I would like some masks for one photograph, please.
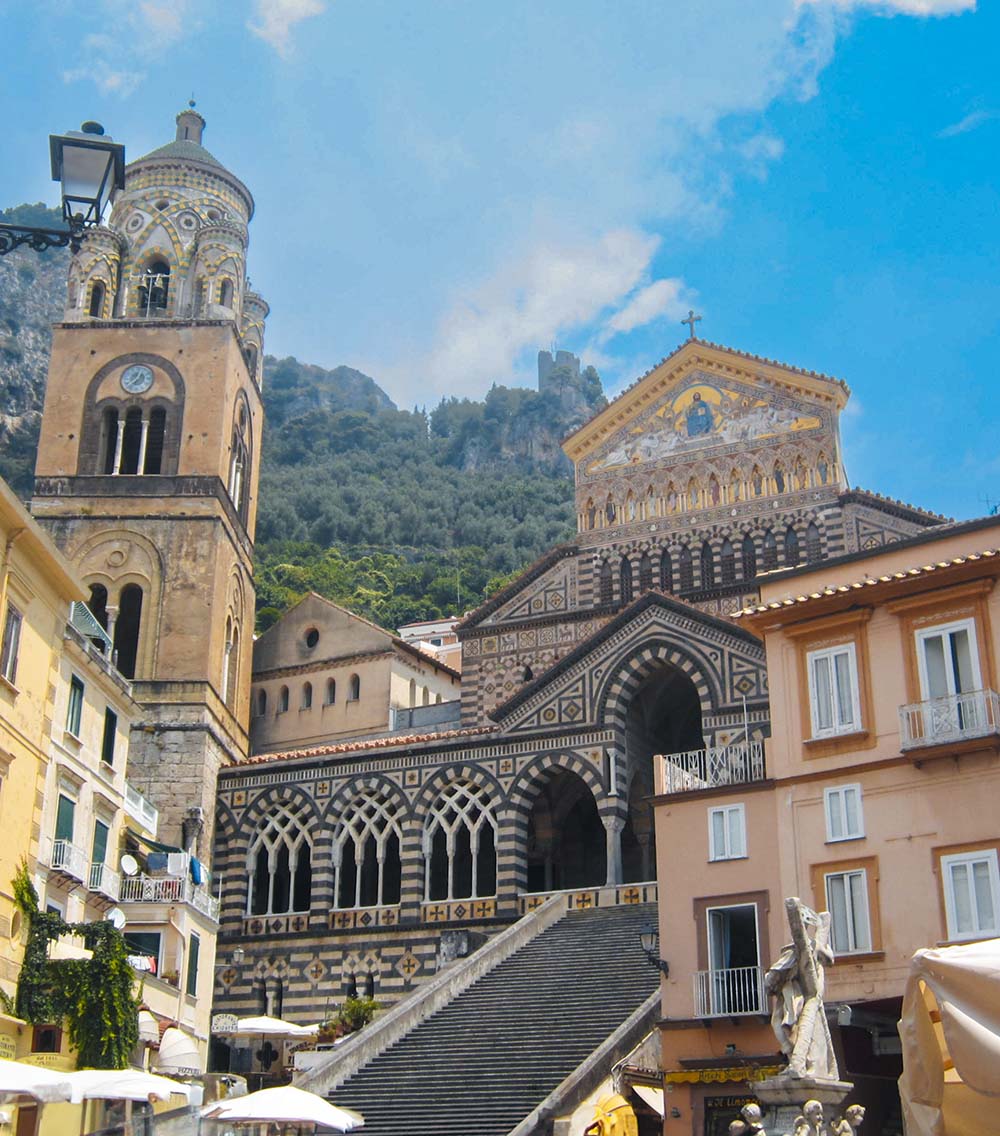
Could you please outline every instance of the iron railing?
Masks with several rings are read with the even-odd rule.
[[[122,878],[119,901],[123,903],[163,903],[167,904],[186,903],[218,923],[219,917],[220,901],[211,895],[206,888],[197,886],[191,880],[176,876],[151,877],[143,875]]]
[[[763,974],[760,966],[719,969],[694,972],[694,985],[695,1016],[700,1018],[723,1017],[762,1014],[766,1012],[766,1000],[763,982]]]
[[[1000,732],[1000,696],[993,690],[986,689],[935,698],[901,706],[899,710],[900,722],[901,747],[904,751],[917,747],[937,745],[981,737]]]
[[[760,781],[765,778],[764,743],[759,741],[681,752],[662,756],[663,793],[673,793]]]
[[[115,901],[119,900],[120,884],[120,874],[103,862],[94,862],[90,864],[88,885],[91,891],[98,892]]]
[[[49,865],[51,869],[60,871],[78,880],[82,881],[88,878],[90,862],[85,852],[66,839],[57,839],[52,841]]]
[[[140,793],[126,782],[125,801],[125,812],[141,824],[155,837],[158,823],[158,810]]]

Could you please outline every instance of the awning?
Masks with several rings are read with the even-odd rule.
[[[898,1082],[908,1136],[974,1136],[995,1130],[1000,1094],[1000,938],[966,945],[918,951],[913,959],[904,997],[899,1031],[902,1043],[903,1073]]]
[[[140,1010],[138,1014],[138,1039],[142,1044],[155,1045],[160,1042],[160,1032],[157,1020],[153,1013],[147,1010]]]
[[[645,1103],[662,1117],[665,1115],[665,1108],[664,1093],[663,1089],[642,1085],[632,1083],[630,1087]]]
[[[156,1067],[158,1073],[172,1075],[197,1075],[203,1072],[201,1055],[196,1040],[180,1028],[170,1027],[163,1033],[160,1043]]]

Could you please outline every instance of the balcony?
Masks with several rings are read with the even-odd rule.
[[[659,791],[670,794],[756,782],[765,779],[764,742],[756,741],[721,747],[713,747],[660,756],[662,785]]]
[[[901,706],[899,710],[901,747],[904,752],[917,749],[960,743],[1000,735],[1000,696],[994,690],[980,690],[941,697]]]
[[[220,905],[218,900],[211,895],[206,888],[196,885],[187,877],[173,876],[154,877],[143,875],[122,878],[119,899],[120,903],[172,904],[185,903],[218,923]]]
[[[91,891],[98,893],[116,903],[119,898],[121,877],[118,872],[112,869],[106,863],[94,862],[90,864],[88,885]]]
[[[62,874],[80,882],[89,879],[90,861],[85,852],[67,840],[61,839],[52,840],[49,855],[42,854],[42,860],[51,870]]]
[[[143,826],[150,835],[155,838],[158,824],[158,810],[140,793],[126,782],[125,805],[126,813]]]
[[[767,1013],[767,1004],[763,983],[763,973],[760,966],[745,967],[699,971],[694,974],[694,988],[695,1016],[699,1018],[728,1017],[758,1015]]]

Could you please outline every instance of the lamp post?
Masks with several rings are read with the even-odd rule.
[[[99,224],[105,208],[118,190],[124,188],[125,159],[123,146],[104,134],[104,128],[97,122],[85,122],[80,130],[50,136],[51,171],[53,180],[61,182],[63,218],[67,226],[64,230],[0,224],[0,256],[22,245],[30,247],[39,252],[51,248],[68,246],[77,253],[86,229]]]
[[[669,976],[669,964],[666,960],[662,960],[659,955],[658,944],[658,929],[652,924],[645,924],[639,932],[640,945],[650,964],[657,968],[665,978]]]

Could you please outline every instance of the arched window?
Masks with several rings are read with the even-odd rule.
[[[121,674],[130,680],[136,675],[143,596],[142,588],[136,584],[128,584],[122,589],[119,599],[119,609],[114,632],[114,648],[117,667]]]
[[[640,592],[645,592],[651,590],[653,585],[653,578],[652,563],[648,554],[644,552],[640,559],[638,571],[639,585]]]
[[[596,509],[592,498],[589,498],[584,509],[584,526],[585,530],[594,530],[597,526],[597,522]]]
[[[240,635],[238,627],[227,618],[227,634],[225,666],[223,687],[225,694],[225,700],[230,709],[235,709],[238,686],[239,656]]]
[[[631,564],[627,557],[623,556],[620,563],[620,596],[622,604],[627,604],[631,602],[633,598],[633,578]]]
[[[772,531],[768,530],[764,536],[763,545],[762,565],[763,571],[771,571],[778,567],[778,558],[777,541]]]
[[[326,697],[325,701],[326,705],[333,705],[336,701],[336,681],[332,678],[328,678],[326,685]]]
[[[735,554],[733,546],[730,540],[727,537],[722,544],[720,552],[720,562],[721,582],[724,584],[732,584],[735,580],[736,575],[735,566]]]
[[[702,545],[701,550],[701,584],[703,588],[711,587],[716,583],[715,570],[714,552],[709,542],[705,541]]]
[[[148,421],[142,470],[144,474],[159,474],[161,471],[166,429],[166,410],[162,407],[154,407],[150,412]]]
[[[106,288],[102,281],[98,280],[93,283],[91,291],[88,313],[91,317],[97,318],[101,318],[103,314],[106,295]]]
[[[204,278],[200,277],[196,281],[192,306],[192,314],[194,318],[200,318],[203,314],[205,302],[205,283]]]
[[[345,811],[340,827],[334,839],[335,903],[338,908],[372,907],[399,904],[401,892],[401,844],[402,820],[397,806],[384,789],[376,788],[363,791]]]
[[[219,302],[222,307],[228,308],[232,308],[233,304],[233,300],[234,290],[232,281],[225,277],[220,284],[219,295]]]
[[[165,261],[158,260],[149,264],[142,277],[138,289],[138,300],[139,314],[147,317],[153,313],[162,314],[166,311],[168,303],[170,276],[170,267]]]
[[[786,566],[794,566],[798,564],[800,559],[800,555],[799,538],[793,527],[789,526],[786,531],[784,539],[784,562]]]
[[[265,717],[267,710],[267,695],[265,690],[262,688],[258,691],[257,698],[257,710],[258,716]]]
[[[130,475],[139,473],[139,461],[144,432],[142,410],[136,406],[126,411],[122,441],[121,462],[118,470],[122,474]]]
[[[289,708],[289,691],[287,686],[282,686],[279,691],[277,711],[278,714],[286,713]]]
[[[752,535],[746,534],[743,538],[741,548],[743,580],[751,580],[756,576],[757,570],[757,564],[756,549]]]
[[[417,686],[415,678],[411,678],[409,682],[409,707],[416,707],[416,694]]]
[[[256,378],[258,358],[258,350],[256,344],[249,344],[246,349],[246,359],[248,371],[251,377]]]
[[[303,685],[302,690],[301,709],[306,710],[311,709],[312,705],[313,690],[311,682],[306,681]]]
[[[101,452],[102,456],[100,468],[104,474],[113,474],[115,470],[115,463],[118,444],[118,433],[119,413],[116,408],[106,408],[102,415],[101,426]]]
[[[245,522],[247,518],[248,490],[250,482],[250,456],[249,417],[245,403],[241,401],[236,414],[231,441],[230,466],[228,490],[230,498],[240,518]]]
[[[805,541],[807,561],[811,563],[819,561],[822,557],[822,540],[819,528],[814,522],[810,522],[807,528]]]
[[[672,561],[669,550],[663,549],[660,559],[660,589],[666,593],[671,593],[673,589]]]
[[[247,861],[248,879],[248,914],[265,915],[308,911],[311,905],[311,843],[303,824],[282,805],[272,811],[250,844]]]
[[[614,590],[612,569],[609,561],[602,561],[599,571],[599,599],[601,604],[608,604],[613,602],[614,598],[613,588]]]
[[[428,687],[424,686],[422,689],[422,705],[426,706],[430,704],[430,692]]]
[[[693,557],[690,549],[686,546],[681,548],[679,555],[679,583],[681,591],[688,591],[693,589],[694,583]]]
[[[108,595],[107,588],[98,582],[90,586],[90,594],[87,605],[91,613],[103,629],[107,632],[108,624],[108,616],[107,607]]]
[[[357,701],[360,697],[360,677],[356,674],[351,674],[349,681],[349,690],[348,701]]]
[[[431,811],[424,834],[425,878],[425,894],[428,901],[493,896],[496,892],[496,824],[486,789],[467,781],[458,781],[449,786],[440,796]]]

